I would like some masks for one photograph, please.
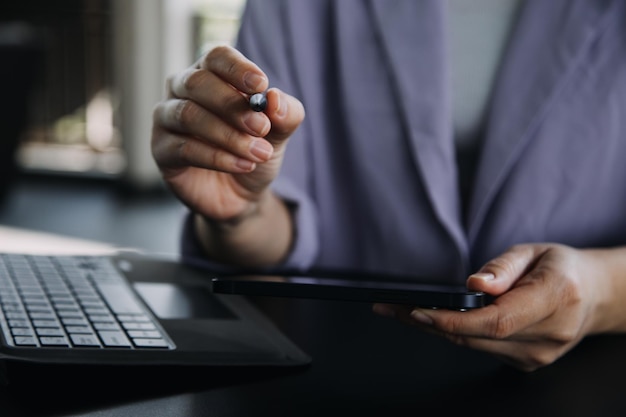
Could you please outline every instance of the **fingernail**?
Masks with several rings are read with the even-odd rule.
[[[469,278],[473,278],[478,279],[484,281],[491,281],[495,279],[495,275],[493,273],[489,273],[479,272],[477,273],[471,274]]]
[[[262,161],[266,161],[269,160],[273,152],[273,148],[271,144],[264,140],[254,140],[251,145],[250,149],[250,153]]]
[[[245,86],[250,89],[251,92],[259,92],[263,90],[261,86],[266,80],[266,78],[254,72],[246,72],[243,77],[243,81]]]
[[[417,309],[414,309],[410,314],[413,319],[422,324],[427,325],[432,325],[433,321],[431,317],[426,314],[422,311]]]
[[[268,122],[266,117],[258,113],[254,112],[246,112],[242,117],[242,121],[249,130],[253,135],[263,136],[263,135],[267,129]]]
[[[283,117],[286,115],[287,111],[287,105],[286,100],[282,99],[280,94],[276,94],[277,100],[276,113],[279,117]]]
[[[379,315],[384,317],[391,318],[395,318],[396,314],[395,310],[390,308],[387,306],[379,304],[374,304],[373,309],[374,312]]]

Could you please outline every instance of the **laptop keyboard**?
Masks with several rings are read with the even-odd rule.
[[[17,254],[0,254],[0,326],[6,342],[10,346],[31,348],[38,347],[108,349],[174,349],[174,345],[158,322],[137,299],[128,282],[113,265],[111,259],[103,257],[63,256],[33,256]]]

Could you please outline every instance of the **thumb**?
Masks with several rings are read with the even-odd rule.
[[[468,288],[473,291],[481,291],[491,295],[497,296],[502,294],[509,290],[520,278],[524,276],[534,263],[539,254],[539,245],[516,245],[511,248],[499,256],[489,261],[478,271],[468,277],[466,284]]]
[[[267,109],[264,111],[270,120],[272,126],[270,132],[265,138],[275,146],[281,144],[292,135],[304,119],[305,115],[304,106],[298,99],[276,88],[272,88],[267,91]]]

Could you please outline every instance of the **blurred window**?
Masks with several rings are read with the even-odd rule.
[[[159,49],[163,52],[163,67],[174,64],[177,71],[189,65],[204,52],[216,45],[234,43],[245,0],[15,0],[0,3],[0,23],[23,22],[31,26],[43,41],[43,63],[29,107],[28,126],[21,137],[17,153],[17,163],[26,172],[50,173],[119,178],[125,173],[126,168],[147,162],[130,160],[136,157],[128,149],[119,121],[127,111],[121,99],[142,91],[116,91],[115,78],[116,64],[123,61],[130,71],[129,58],[116,49],[114,26],[117,13],[128,8],[115,6],[135,4],[152,10],[160,10],[155,15],[164,16],[162,22],[153,22],[163,36],[170,36],[181,30],[188,34],[183,40],[188,43],[186,50],[190,52],[181,59],[173,60],[169,58],[165,42],[157,37],[147,36],[157,44],[150,49],[142,39],[143,54],[134,58],[146,60],[145,51]],[[149,141],[149,132],[136,132],[130,128],[135,141]],[[165,75],[150,85],[151,91],[160,91],[165,83]],[[173,9],[184,17],[175,23],[166,15]],[[138,114],[150,114],[151,108],[141,108]],[[142,143],[141,152],[149,145]],[[176,49],[181,48],[176,38]],[[168,29],[167,24],[175,26]]]

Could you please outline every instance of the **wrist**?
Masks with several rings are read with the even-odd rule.
[[[212,234],[233,233],[239,229],[244,228],[256,218],[260,216],[262,211],[266,211],[264,205],[270,204],[270,192],[255,201],[248,204],[245,210],[235,215],[229,217],[217,218],[208,217],[198,213],[195,214],[196,222],[196,229],[201,239],[208,231]]]
[[[590,281],[596,301],[589,333],[593,334],[626,332],[626,297],[626,246],[608,249],[595,249],[586,251],[594,258],[593,268],[586,270],[587,277]]]
[[[262,267],[274,265],[280,262],[288,255],[293,239],[293,225],[291,213],[285,202],[272,193],[267,194],[243,214],[224,220],[215,220],[196,214],[194,218],[194,226],[196,235],[201,246],[208,257],[215,261],[239,266]]]

